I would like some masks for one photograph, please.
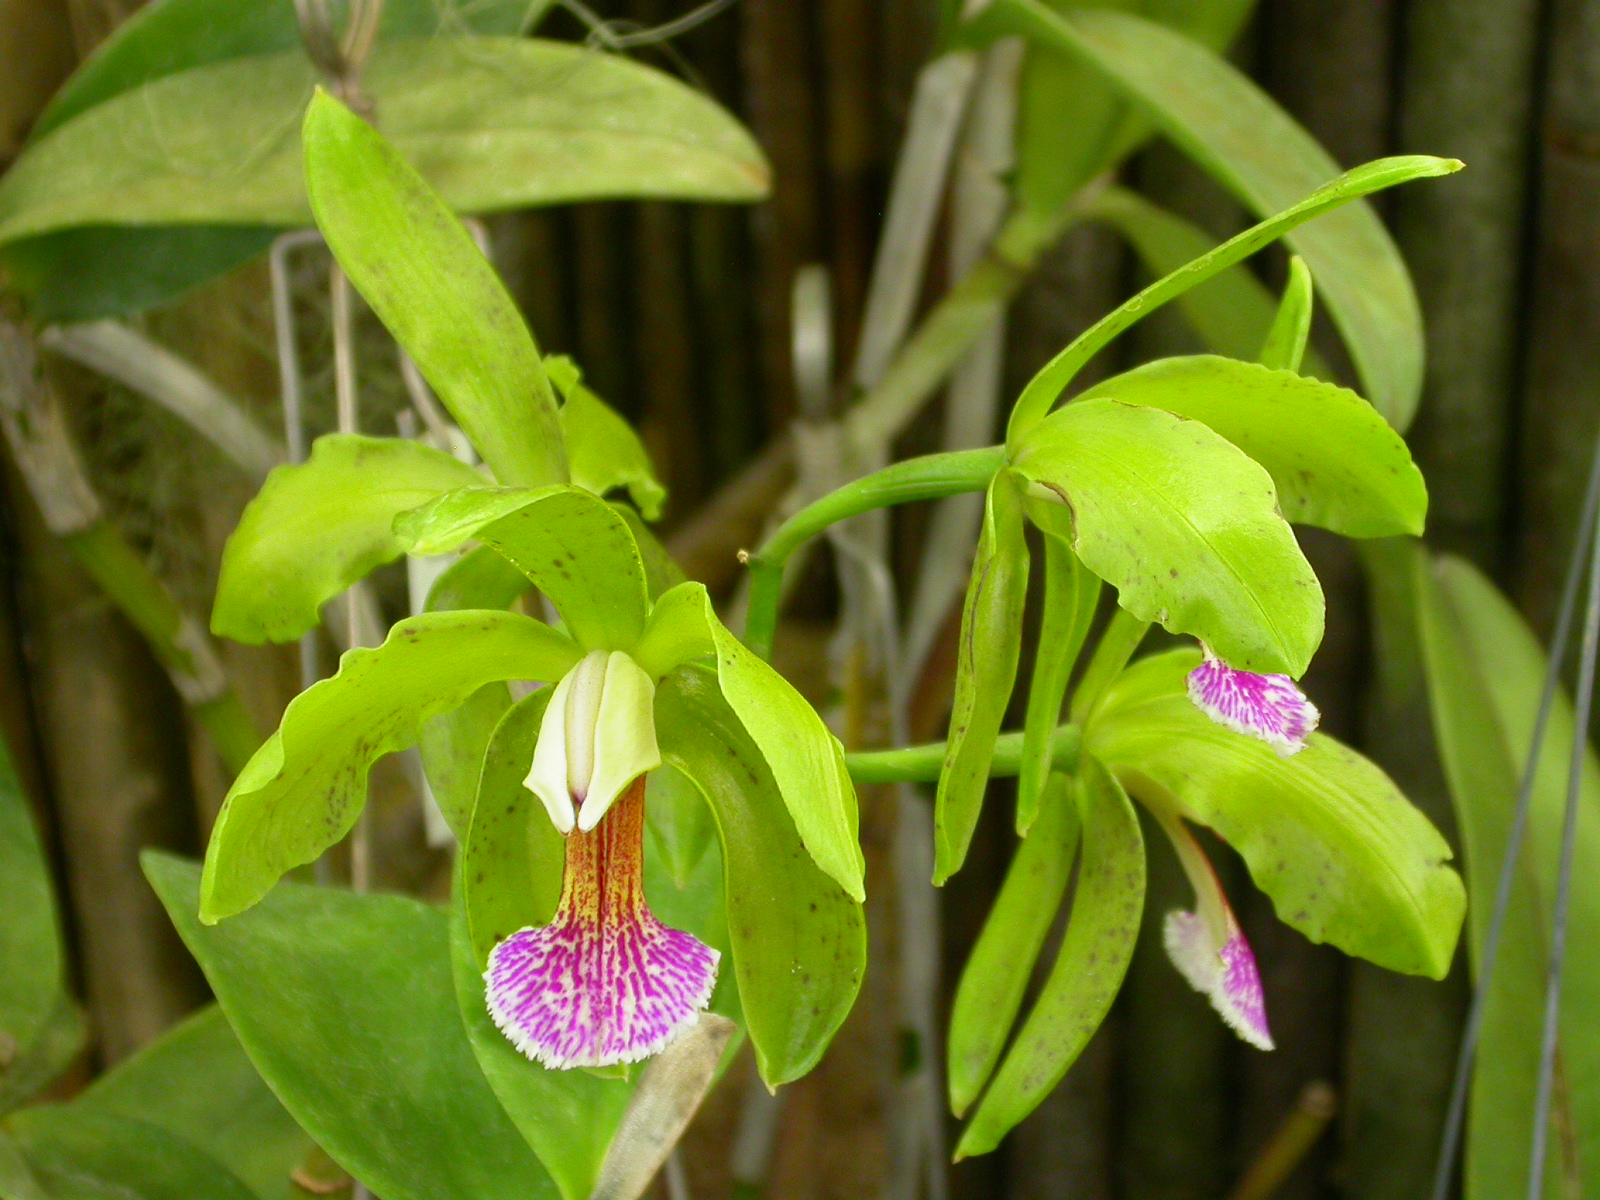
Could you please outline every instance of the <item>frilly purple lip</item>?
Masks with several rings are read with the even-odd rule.
[[[1191,701],[1212,720],[1235,731],[1268,743],[1284,758],[1301,751],[1321,718],[1318,710],[1287,675],[1255,673],[1233,669],[1203,646],[1204,660],[1188,675],[1187,690]]]
[[[720,954],[691,935],[665,927],[650,913],[642,890],[644,777],[628,787],[593,831],[568,833],[563,891],[556,915],[550,925],[520,929],[493,948],[485,975],[487,1007],[497,1026],[524,1055],[550,1068],[598,1067],[638,1061],[657,1053],[698,1020],[715,987]]]

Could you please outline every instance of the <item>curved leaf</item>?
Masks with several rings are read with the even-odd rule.
[[[1054,493],[1062,503],[1035,501],[1029,513],[1052,522],[1087,567],[1116,588],[1120,605],[1139,619],[1200,638],[1235,668],[1264,673],[1281,672],[1298,678],[1305,670],[1323,634],[1323,598],[1319,583],[1278,510],[1276,489],[1266,470],[1205,425],[1156,409],[1097,399],[1072,403],[1031,429],[1012,460],[1018,473]]]
[[[523,486],[564,483],[567,465],[554,396],[533,338],[498,275],[444,201],[395,146],[354,113],[319,89],[306,111],[303,127],[305,183],[317,223],[342,269],[416,365],[502,484]],[[3,213],[4,184],[0,182],[0,209]]]
[[[975,21],[982,35],[1019,34],[1090,65],[1117,86],[1168,138],[1262,218],[1288,208],[1340,173],[1334,160],[1258,86],[1220,56],[1169,28],[1129,13],[1081,9],[1065,14],[1053,12],[1038,0],[994,0]],[[1351,204],[1288,236],[1291,245],[1309,264],[1374,405],[1402,432],[1410,423],[1420,394],[1424,354],[1420,310],[1404,263],[1383,225],[1367,204]]]
[[[800,1077],[814,1066],[852,1005],[865,971],[866,929],[862,907],[815,865],[798,835],[767,758],[706,670],[685,666],[663,680],[656,695],[657,734],[664,760],[698,785],[714,815],[721,841],[728,928],[744,1017],[764,1080],[773,1087]]]
[[[457,212],[479,212],[607,198],[753,201],[767,194],[768,170],[754,139],[728,113],[682,82],[631,60],[567,43],[510,37],[469,36],[437,39],[409,38],[377,44],[363,74],[363,88],[381,112],[385,135]],[[217,62],[164,76],[98,104],[29,147],[0,183],[0,243],[72,226],[210,224],[307,225],[311,213],[300,171],[299,121],[316,81],[314,69],[299,48]]]
[[[337,675],[317,683],[290,703],[279,728],[252,758],[232,786],[217,819],[206,854],[202,916],[208,924],[256,904],[286,870],[310,861],[349,832],[365,802],[367,770],[379,756],[416,743],[424,720],[459,705],[488,682],[511,679],[556,680],[578,660],[581,652],[567,637],[528,617],[500,611],[469,610],[416,616],[395,624],[383,646],[346,652]]]
[[[71,1111],[101,1113],[148,1122],[210,1156],[234,1174],[262,1200],[284,1200],[290,1174],[313,1144],[260,1078],[221,1011],[214,1004],[193,1015],[99,1079],[70,1103]]]
[[[483,475],[450,455],[406,439],[332,434],[317,439],[307,463],[275,467],[246,509],[224,548],[211,623],[213,633],[247,643],[293,640],[320,623],[320,606],[380,565],[396,558],[406,549],[392,531],[395,516],[449,490],[482,484]]]
[[[1289,271],[1282,298],[1256,360],[1268,368],[1300,372],[1310,336],[1314,307],[1314,293],[1312,275],[1300,255],[1290,255]],[[1317,371],[1303,372],[1315,375]]]
[[[48,1197],[128,1197],[134,1200],[255,1200],[255,1194],[240,1180],[211,1157],[155,1125],[136,1118],[52,1105],[27,1108],[9,1118],[8,1125],[32,1172]]]
[[[1017,486],[1007,471],[996,473],[986,494],[984,518],[963,608],[954,694],[946,754],[936,790],[934,885],[941,885],[962,866],[980,813],[994,757],[995,744],[1014,684],[1021,643],[1021,624],[1030,565]]]
[[[1416,545],[1411,562],[1417,572],[1415,596],[1435,729],[1464,846],[1469,887],[1472,949],[1479,972],[1520,779],[1527,758],[1544,682],[1547,658],[1517,609],[1476,568],[1460,558],[1442,557],[1428,570],[1426,550]],[[1554,699],[1530,798],[1527,831],[1488,998],[1474,1077],[1466,1159],[1466,1193],[1474,1198],[1519,1193],[1527,1187],[1530,1120],[1537,1084],[1552,907],[1563,826],[1574,717],[1569,699],[1559,691]],[[1578,1177],[1589,1180],[1600,1167],[1600,1042],[1594,1031],[1594,1014],[1600,1010],[1600,972],[1590,952],[1568,953],[1563,979],[1558,1051],[1565,1083],[1558,1094],[1558,1121],[1570,1133]],[[1577,870],[1572,877],[1567,936],[1571,948],[1592,946],[1600,935],[1600,886],[1583,866],[1600,856],[1600,766],[1591,750],[1584,755],[1575,833]]]
[[[1330,738],[1314,734],[1305,749],[1285,760],[1266,744],[1212,723],[1186,696],[1186,677],[1200,659],[1197,651],[1185,649],[1147,658],[1131,666],[1107,693],[1085,727],[1085,750],[1102,761],[1139,799],[1209,827],[1242,854],[1257,886],[1271,897],[1279,918],[1315,942],[1324,942],[1393,970],[1442,978],[1450,966],[1463,914],[1464,892],[1444,839],[1377,766]]]
[[[1350,390],[1284,370],[1217,356],[1202,355],[1158,360],[1091,386],[1084,395],[1157,408],[1203,423],[1262,465],[1273,478],[1282,515],[1289,521],[1320,526],[1356,538],[1421,534],[1427,509],[1427,487],[1402,438],[1371,405]]]
[[[1058,772],[1050,775],[1041,795],[1037,821],[1016,849],[1003,884],[963,971],[951,1011],[948,1058],[948,1086],[951,1109],[958,1117],[964,1115],[989,1078],[1008,1039],[1037,960],[1064,896],[1077,848],[1079,825],[1072,778]]]
[[[612,506],[581,488],[555,487],[539,489],[472,488],[450,493],[396,520],[395,530],[411,553],[430,554],[452,550],[472,537],[483,542],[521,570],[556,606],[568,629],[583,647],[632,651],[642,632],[650,608],[644,567],[630,527]]]
[[[626,488],[633,502],[648,521],[658,520],[667,494],[656,475],[647,450],[638,434],[627,421],[581,382],[581,375],[575,364],[564,356],[546,357],[545,364],[552,382],[565,400],[559,412],[573,483],[602,496],[616,488]]]
[[[54,894],[28,802],[14,770],[4,740],[0,738],[0,894],[5,896],[5,915],[0,928],[0,1051],[0,1113],[27,1097],[13,1072],[27,1061],[29,1052],[47,1033],[54,1013],[68,998],[64,988],[62,949]],[[49,1079],[35,1079],[29,1085],[44,1085]]]
[[[1082,832],[1080,866],[1064,939],[1044,988],[956,1148],[956,1159],[989,1151],[1054,1089],[1108,1012],[1131,959],[1141,920],[1145,880],[1144,847],[1138,819],[1121,787],[1100,763],[1085,755],[1075,787]]]
[[[332,1157],[385,1200],[555,1200],[556,1189],[484,1080],[462,1027],[451,972],[446,914],[416,900],[287,883],[252,912],[213,928],[198,922],[199,873],[192,863],[147,851],[145,870],[187,946],[193,952],[252,1062],[285,1106]]]

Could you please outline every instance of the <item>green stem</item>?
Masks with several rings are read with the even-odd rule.
[[[1106,689],[1122,671],[1150,627],[1150,622],[1140,620],[1124,609],[1118,607],[1112,620],[1104,632],[1092,658],[1073,696],[1070,708],[1070,719],[1076,724],[1082,723]]]
[[[836,523],[879,508],[984,490],[1005,461],[1004,447],[935,454],[902,461],[856,480],[819,499],[787,520],[749,561],[751,588],[745,643],[763,659],[769,658],[776,624],[784,563],[798,547]]]
[[[946,743],[939,742],[891,750],[846,754],[846,763],[852,780],[861,784],[904,782],[934,782],[939,778],[946,754]],[[1069,774],[1076,773],[1082,734],[1076,724],[1058,726],[1053,735],[1052,768]],[[1020,731],[1000,735],[996,742],[990,775],[996,778],[1015,777],[1019,772],[1022,759],[1023,735]]]

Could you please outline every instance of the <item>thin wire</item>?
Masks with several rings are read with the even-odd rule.
[[[711,0],[686,14],[660,25],[628,33],[618,33],[613,23],[601,17],[580,0],[561,0],[562,5],[587,27],[592,40],[610,50],[617,51],[662,43],[690,31],[731,7],[737,0]]]
[[[1595,537],[1591,551],[1589,585],[1579,669],[1579,675],[1556,893],[1552,915],[1544,1021],[1540,1056],[1528,1193],[1530,1200],[1540,1200],[1542,1195],[1558,1037],[1562,982],[1564,968],[1578,806],[1594,690],[1597,656],[1600,652],[1600,537]]]
[[[1569,561],[1538,710],[1520,780],[1512,826],[1500,868],[1493,911],[1485,939],[1478,978],[1460,1046],[1431,1200],[1448,1200],[1464,1125],[1468,1090],[1511,894],[1525,836],[1533,787],[1544,739],[1570,637],[1587,545],[1593,539],[1597,513],[1600,509],[1600,441],[1597,441],[1578,529]]]

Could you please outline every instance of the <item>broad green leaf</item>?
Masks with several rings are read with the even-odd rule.
[[[9,1200],[53,1200],[47,1194],[24,1156],[22,1151],[4,1125],[0,1123],[0,1195]]]
[[[275,467],[246,509],[224,549],[211,623],[213,633],[247,643],[293,640],[320,623],[320,606],[380,565],[405,551],[392,529],[395,516],[449,490],[483,484],[482,474],[451,456],[407,439],[331,434],[317,439],[307,463]]]
[[[1187,648],[1144,659],[1130,667],[1104,697],[1085,727],[1085,751],[1103,762],[1140,800],[1210,828],[1241,853],[1257,886],[1271,898],[1279,918],[1315,942],[1326,942],[1392,970],[1442,979],[1452,960],[1463,914],[1464,892],[1444,839],[1377,766],[1332,739],[1318,734],[1296,755],[1282,759],[1270,746],[1212,723],[1186,696],[1186,678],[1201,656]]]
[[[816,866],[798,834],[768,757],[752,738],[742,717],[718,692],[717,681],[708,670],[686,665],[663,680],[657,692],[657,734],[664,761],[696,784],[714,815],[721,844],[728,933],[744,1022],[755,1048],[762,1077],[772,1087],[803,1076],[814,1066],[853,1004],[865,970],[866,930],[862,907]]]
[[[54,1008],[32,1041],[22,1048],[0,1076],[0,1113],[6,1112],[29,1098],[60,1077],[78,1056],[84,1045],[87,1034],[85,1019],[77,1003],[64,991],[59,993]]]
[[[1106,315],[1061,351],[1031,379],[1014,405],[1008,425],[1007,444],[1014,444],[1047,414],[1077,373],[1118,335],[1165,304],[1196,288],[1313,218],[1372,193],[1405,182],[1448,174],[1461,168],[1460,162],[1417,155],[1376,160],[1351,170],[1321,186],[1289,208],[1226,241],[1199,258],[1156,281]],[[1380,405],[1387,419],[1403,431],[1404,423]]]
[[[653,603],[669,590],[686,581],[684,572],[673,559],[654,531],[648,527],[638,513],[626,505],[613,505],[629,526],[645,569],[649,598]]]
[[[340,890],[287,883],[253,911],[213,928],[198,921],[199,870],[185,861],[151,851],[144,858],[146,872],[188,948],[194,953],[231,1024],[254,1064],[290,1113],[336,1161],[385,1200],[526,1200],[557,1195],[555,1188],[484,1080],[460,1020],[451,970],[446,916],[433,906],[397,896],[355,895]]]
[[[1015,471],[1057,499],[1033,501],[1029,510],[1067,536],[1084,565],[1118,590],[1119,604],[1139,619],[1200,638],[1236,669],[1302,675],[1323,634],[1323,598],[1319,583],[1279,511],[1277,491],[1266,470],[1205,425],[1155,408],[1134,406],[1109,398],[1071,403],[1034,428],[1013,454]]]
[[[1272,477],[1281,514],[1289,521],[1320,526],[1355,538],[1421,534],[1427,509],[1427,488],[1402,438],[1371,405],[1350,390],[1284,370],[1228,358],[1203,355],[1158,360],[1090,387],[1085,395],[1156,408],[1205,424],[1265,468]]]
[[[1087,10],[1056,14],[1039,0],[996,0],[975,20],[984,37],[1018,33],[1102,72],[1168,138],[1261,217],[1283,211],[1338,174],[1336,162],[1258,86],[1216,53],[1164,26],[1127,13]],[[1375,213],[1365,204],[1353,204],[1288,237],[1310,267],[1374,404],[1402,432],[1414,414],[1422,383],[1423,347],[1420,311],[1403,259]]]
[[[1282,298],[1256,360],[1267,368],[1299,372],[1310,336],[1314,304],[1313,280],[1305,261],[1298,255],[1290,255],[1289,273]]]
[[[1015,681],[1030,564],[1017,481],[1008,471],[996,473],[986,493],[984,518],[963,608],[953,704],[946,752],[935,799],[935,885],[942,885],[963,863],[982,807],[998,734]]]
[[[458,842],[464,841],[476,793],[483,756],[493,730],[512,702],[508,687],[498,682],[483,686],[458,708],[425,721],[417,745],[433,796]],[[480,547],[465,554],[442,573],[430,591],[425,611],[446,611],[456,609],[502,609],[511,607],[529,588],[529,579],[489,547]]]
[[[1037,960],[1066,889],[1077,847],[1079,825],[1071,778],[1058,772],[1050,774],[1041,795],[1036,819],[1016,849],[1003,884],[963,971],[951,1012],[948,1059],[948,1086],[951,1109],[958,1117],[964,1115],[989,1078],[1007,1042]]]
[[[649,608],[644,566],[628,524],[612,506],[582,488],[556,487],[539,489],[475,488],[450,493],[396,520],[395,530],[412,553],[430,554],[452,550],[470,538],[482,541],[520,569],[554,604],[571,634],[585,647],[632,651],[644,627]]]
[[[661,676],[681,664],[713,653],[720,690],[766,761],[801,838],[815,862],[856,900],[864,899],[864,861],[858,839],[858,808],[840,744],[807,701],[772,667],[749,650],[720,623],[703,584],[688,581],[660,596],[639,647],[640,661],[648,672]]]
[[[567,463],[554,396],[533,338],[504,285],[446,203],[395,146],[354,113],[319,89],[306,111],[303,129],[305,183],[316,221],[341,267],[416,365],[502,484],[521,486],[557,484],[567,480]],[[0,212],[4,211],[4,185],[0,183]]]
[[[698,786],[674,767],[664,765],[650,774],[647,784],[646,818],[654,847],[670,877],[679,888],[685,887],[696,869],[703,860],[716,836],[716,825],[710,810]]]
[[[1122,787],[1095,758],[1085,755],[1075,787],[1081,833],[1080,865],[1064,939],[1043,989],[957,1146],[956,1159],[989,1151],[1054,1089],[1108,1012],[1132,955],[1141,919],[1145,879],[1144,847],[1138,819]]]
[[[1212,352],[1245,361],[1255,358],[1274,320],[1275,304],[1270,292],[1247,267],[1235,264],[1178,296],[1176,302],[1191,325]],[[1130,244],[1146,269],[1159,280],[1216,249],[1217,240],[1188,221],[1125,188],[1111,186],[1088,201],[1086,212],[1093,218],[1113,226]],[[1327,371],[1315,360],[1307,373],[1324,377]]]
[[[64,1200],[212,1200],[256,1200],[256,1194],[212,1157],[154,1124],[137,1118],[78,1109],[76,1105],[26,1107],[8,1119],[8,1125],[34,1176],[47,1196]]]
[[[458,212],[484,212],[612,197],[753,202],[766,196],[768,168],[752,137],[724,109],[673,77],[628,59],[563,42],[509,37],[466,36],[394,40],[376,45],[361,79],[394,146]],[[210,224],[294,226],[310,223],[298,126],[317,77],[299,48],[220,61],[164,76],[98,104],[30,146],[0,183],[0,242],[77,226]]]
[[[559,415],[567,449],[572,482],[601,496],[616,488],[626,488],[633,502],[648,521],[658,520],[667,490],[660,483],[643,442],[627,421],[581,382],[581,373],[569,357],[552,355],[544,360],[548,374],[564,401]]]
[[[4,918],[0,920],[0,1020],[0,1112],[26,1098],[13,1073],[26,1062],[30,1050],[46,1033],[57,1008],[68,1000],[64,989],[62,949],[54,894],[28,802],[14,770],[5,743],[0,738],[0,895],[4,895]],[[50,1080],[37,1079],[39,1086]]]
[[[290,1175],[313,1144],[258,1075],[220,1009],[211,1005],[185,1021],[93,1083],[69,1105],[71,1111],[118,1116],[141,1121],[158,1128],[216,1160],[263,1200],[284,1200]]]
[[[60,230],[12,244],[1,253],[12,285],[27,297],[30,314],[40,322],[72,322],[127,315],[170,298],[261,253],[280,230],[274,227],[229,225],[137,227],[99,225]],[[163,77],[214,62],[268,52],[298,50],[301,43],[293,6],[275,1],[241,6],[233,0],[156,0],[119,26],[59,91],[29,132],[30,144],[106,100]],[[392,0],[384,6],[379,39],[474,33],[515,35],[538,16],[544,0],[469,0],[441,5],[432,0]]]
[[[1430,566],[1420,545],[1410,558],[1435,728],[1464,845],[1470,894],[1471,939],[1474,961],[1480,965],[1522,771],[1527,760],[1546,669],[1546,656],[1516,609],[1470,563],[1446,556]],[[1476,1200],[1524,1192],[1528,1170],[1530,1121],[1536,1087],[1552,904],[1555,893],[1574,725],[1571,704],[1558,692],[1550,714],[1530,800],[1527,835],[1500,943],[1475,1069],[1466,1157],[1466,1195]],[[1600,854],[1600,769],[1591,750],[1583,758],[1575,848],[1558,1050],[1562,1077],[1553,1125],[1576,1151],[1576,1177],[1589,1180],[1600,1168],[1600,1042],[1593,1015],[1600,1010],[1600,972],[1587,950],[1600,935],[1600,887],[1584,866]],[[1547,1178],[1566,1173],[1553,1155]]]
[[[1020,208],[1043,223],[1069,203],[1091,179],[1112,168],[1154,131],[1102,74],[1080,60],[1037,43],[1029,48],[1018,85],[1015,191]],[[1253,7],[1253,0],[1093,0],[1089,3],[1057,0],[1050,6],[1060,11],[1087,7],[1136,10],[1220,52],[1228,46]]]
[[[1018,780],[1016,829],[1019,836],[1026,836],[1037,815],[1054,754],[1054,740],[1066,688],[1093,619],[1101,592],[1100,580],[1085,568],[1064,540],[1044,532],[1045,584],[1044,604],[1026,713],[1021,767]]]
[[[280,726],[235,779],[216,822],[206,856],[202,916],[209,923],[239,912],[257,902],[287,869],[310,862],[349,831],[365,802],[367,770],[378,757],[416,743],[424,720],[459,705],[488,682],[511,679],[556,680],[576,663],[581,653],[568,638],[531,618],[501,611],[467,610],[423,615],[396,623],[382,647],[347,651],[336,676],[319,682],[290,702]]]

